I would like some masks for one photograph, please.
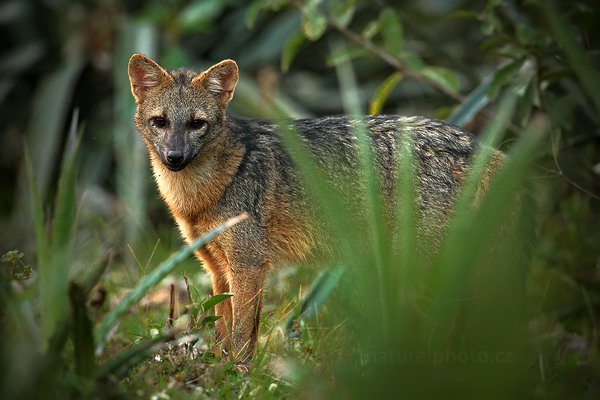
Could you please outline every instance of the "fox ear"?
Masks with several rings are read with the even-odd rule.
[[[141,103],[148,89],[159,85],[170,80],[171,78],[165,70],[159,66],[156,62],[141,54],[134,54],[129,61],[128,70],[131,86],[132,93],[135,98],[137,103]]]
[[[238,79],[238,67],[234,60],[224,60],[204,72],[199,74],[192,80],[192,84],[197,85],[201,85],[214,95],[220,107],[225,108],[232,98]]]

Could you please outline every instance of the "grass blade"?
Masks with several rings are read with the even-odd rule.
[[[446,327],[452,314],[450,309],[454,307],[453,299],[461,298],[463,292],[469,281],[469,274],[471,270],[489,247],[493,238],[501,233],[503,240],[512,239],[501,231],[520,215],[512,215],[514,208],[518,206],[518,195],[525,177],[528,165],[531,161],[545,132],[533,132],[524,136],[513,148],[508,159],[498,172],[480,205],[477,209],[458,210],[459,217],[455,220],[450,228],[443,250],[440,256],[438,268],[441,272],[437,280],[441,300],[438,311],[440,326]],[[471,243],[475,244],[466,250],[460,243]],[[475,215],[468,215],[474,211]],[[517,248],[512,250],[517,253]]]
[[[33,125],[30,130],[29,140],[32,147],[32,155],[35,162],[35,173],[39,184],[38,189],[42,197],[45,198],[60,146],[61,131],[67,112],[70,96],[83,65],[82,60],[76,57],[69,60],[55,72],[45,79],[36,97],[33,110],[34,115],[31,119]]]
[[[76,159],[80,140],[77,136],[78,124],[78,112],[76,109],[73,114],[69,133],[69,137],[75,140],[68,147],[61,168],[55,204],[51,236],[52,238],[52,247],[54,255],[63,254],[68,256],[70,244],[72,241],[76,210],[76,196],[75,192],[77,173],[77,166]],[[68,264],[67,260],[59,259],[58,263],[68,269]],[[68,270],[58,271],[59,272],[64,272],[64,278],[68,277]]]
[[[465,99],[452,113],[447,120],[448,123],[463,127],[481,110],[489,103],[489,99],[487,95],[487,91],[490,85],[491,77],[486,77]]]
[[[44,225],[44,216],[40,194],[39,194],[37,181],[29,150],[25,149],[25,164],[30,192],[31,205],[35,228],[36,239],[37,259],[38,265],[46,265],[49,261],[49,242]],[[44,274],[41,270],[39,274]]]
[[[79,139],[68,151],[63,161],[59,178],[58,189],[54,204],[54,212],[50,234],[48,241],[49,253],[44,262],[38,265],[39,272],[40,298],[40,312],[42,331],[47,343],[51,342],[57,331],[61,330],[61,325],[66,322],[65,314],[68,307],[68,294],[69,267],[71,258],[76,205],[76,195],[75,191],[77,170],[76,165],[76,159]],[[72,138],[77,130],[77,112],[74,112],[70,130]]]
[[[69,296],[71,305],[73,324],[73,328],[72,332],[75,361],[75,369],[78,375],[85,378],[89,378],[93,376],[95,369],[95,361],[93,337],[92,324],[87,312],[86,303],[86,297],[82,286],[72,282],[69,288]]]
[[[381,194],[381,187],[375,160],[373,145],[374,139],[370,137],[367,126],[364,122],[359,102],[360,98],[354,72],[350,62],[336,64],[336,72],[341,91],[345,112],[358,122],[354,127],[354,134],[357,139],[361,175],[359,173],[358,196],[365,196],[364,201],[359,207],[364,207],[366,217],[363,222],[359,219],[353,218],[353,224],[358,225],[364,223],[367,229],[367,240],[351,241],[355,244],[360,243],[367,243],[370,248],[370,258],[376,270],[376,280],[375,287],[379,287],[379,309],[382,315],[388,315],[388,304],[385,299],[391,294],[386,288],[384,277],[386,265],[391,257],[391,243],[388,225],[384,223],[384,212]],[[389,321],[385,318],[381,318],[382,330],[389,333]],[[352,245],[353,252],[349,252],[345,255],[357,260],[355,253],[360,246]],[[344,48],[343,42],[337,42],[335,46],[338,50]],[[361,275],[369,280],[370,276]],[[358,213],[352,217],[359,217]],[[355,261],[352,265],[358,266]]]
[[[314,316],[319,306],[324,303],[333,289],[337,286],[342,275],[346,268],[339,266],[321,272],[313,281],[306,295],[302,301],[300,308],[297,313],[292,313],[285,324],[288,337],[294,337],[294,328],[299,320]]]
[[[571,66],[581,82],[582,89],[588,93],[594,104],[599,115],[600,113],[600,76],[592,61],[587,55],[572,33],[573,31],[567,24],[560,14],[554,1],[544,1],[539,3],[550,24],[556,40],[565,53],[570,62]]]

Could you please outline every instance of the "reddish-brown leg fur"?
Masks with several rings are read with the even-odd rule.
[[[232,355],[237,362],[242,363],[247,363],[251,358],[256,346],[258,330],[262,305],[262,299],[264,279],[267,268],[264,266],[259,269],[245,269],[232,272],[231,287],[234,294],[232,298],[233,324],[233,331],[231,346]]]
[[[230,299],[226,299],[215,306],[215,314],[223,317],[216,322],[216,336],[217,352],[221,352],[222,350],[229,351],[231,339],[232,317],[232,305]],[[210,274],[212,285],[213,295],[230,292],[230,286],[227,277],[227,273],[224,266],[215,259],[207,249],[201,249],[198,255],[203,260],[205,267]]]

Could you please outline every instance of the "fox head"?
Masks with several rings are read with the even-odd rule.
[[[129,61],[128,70],[132,93],[137,103],[135,122],[143,137],[149,150],[155,152],[166,167],[172,171],[179,171],[186,167],[198,154],[204,145],[217,136],[222,128],[226,107],[232,98],[238,78],[238,66],[233,60],[225,60],[200,73],[182,69],[167,72],[153,60],[141,54],[134,54]]]

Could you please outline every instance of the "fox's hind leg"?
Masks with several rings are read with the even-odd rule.
[[[269,268],[266,265],[259,268],[250,268],[232,271],[231,282],[231,286],[233,294],[232,301],[233,322],[231,344],[231,352],[234,359],[239,363],[245,364],[249,362],[255,351],[262,307],[263,288],[266,270]]]
[[[224,250],[224,259],[227,264],[227,273],[229,285],[233,296],[231,300],[232,322],[230,355],[240,365],[245,365],[249,363],[255,351],[259,326],[265,277],[271,263],[268,257],[267,242],[264,227],[257,222],[259,218],[253,218],[233,227],[216,239],[219,248]]]

